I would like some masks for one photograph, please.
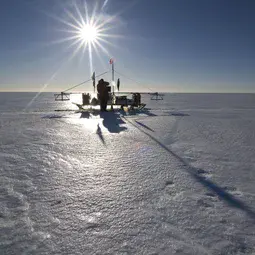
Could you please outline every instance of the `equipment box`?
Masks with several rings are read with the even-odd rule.
[[[127,97],[125,96],[117,96],[115,99],[115,104],[118,105],[127,105]]]
[[[123,105],[127,106],[128,105],[132,105],[134,101],[132,99],[128,99],[126,96],[122,96],[120,97],[116,97],[115,100],[115,104],[118,105]]]

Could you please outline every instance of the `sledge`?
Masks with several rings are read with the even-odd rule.
[[[137,110],[141,111],[145,108],[146,104],[141,101],[141,95],[150,95],[152,100],[163,100],[164,95],[157,92],[120,92],[120,78],[118,78],[116,86],[117,88],[117,92],[114,90],[115,88],[114,74],[115,74],[114,66],[114,62],[111,58],[110,63],[112,66],[112,78],[111,85],[108,91],[108,97],[109,99],[107,103],[111,110],[117,109],[121,109],[123,110],[125,106],[130,110]],[[96,76],[94,71],[90,80],[88,80],[71,87],[60,93],[54,94],[55,101],[69,101],[71,97],[71,94],[82,94],[82,104],[74,103],[78,108],[78,109],[82,111],[87,110],[87,107],[91,109],[99,106],[100,102],[99,97],[97,93],[95,93],[96,79],[97,78],[102,76],[108,72],[101,73],[101,74]],[[69,92],[73,89],[86,83],[92,81],[94,89],[94,93],[88,92]]]

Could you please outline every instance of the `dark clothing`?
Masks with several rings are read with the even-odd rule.
[[[102,111],[106,111],[107,109],[107,104],[108,100],[107,100],[104,98],[100,100],[100,110]]]
[[[109,101],[108,87],[109,83],[104,81],[99,81],[98,85],[97,83],[98,98],[100,102],[100,110],[102,111],[106,111],[107,105],[108,99]]]

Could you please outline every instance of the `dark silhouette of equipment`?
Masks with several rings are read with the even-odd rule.
[[[93,83],[94,93],[82,93],[82,104],[73,103],[78,106],[80,110],[85,110],[84,106],[92,108],[92,106],[96,106],[100,104],[100,111],[107,111],[107,105],[110,105],[113,111],[113,106],[119,106],[123,109],[125,105],[128,108],[130,105],[130,109],[138,108],[136,109],[141,110],[147,105],[141,102],[141,95],[151,95],[151,100],[163,100],[164,95],[157,92],[120,92],[120,78],[117,79],[116,87],[118,91],[115,94],[115,87],[114,76],[115,72],[120,75],[138,84],[138,82],[118,72],[114,68],[114,59],[110,59],[110,63],[112,67],[112,77],[111,84],[103,79],[99,79],[97,86],[97,91],[95,91],[96,87],[96,78],[100,77],[104,75],[110,71],[106,72],[100,74],[96,76],[94,71],[90,79],[78,84],[71,87],[59,93],[54,95],[56,101],[65,101],[70,100],[70,94],[81,94],[79,93],[68,93],[66,92],[74,89],[86,83],[92,81]],[[128,95],[133,97],[128,99]],[[152,89],[147,88],[148,90]]]
[[[120,79],[118,77],[117,84],[117,88],[119,92],[120,84]]]
[[[133,99],[133,105],[131,106],[138,107],[141,103],[141,94],[139,93],[134,93],[132,97]]]
[[[87,105],[91,103],[90,102],[91,97],[89,93],[82,93],[82,103],[83,105]]]

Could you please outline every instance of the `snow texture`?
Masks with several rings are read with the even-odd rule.
[[[147,97],[143,98],[147,104],[147,111],[136,115],[107,112],[102,114],[77,113],[72,111],[53,111],[57,109],[76,109],[70,102],[55,102],[52,93],[41,94],[29,105],[35,94],[25,93],[0,93],[0,254],[156,254],[255,254],[255,94],[166,94],[164,101],[152,101]]]

